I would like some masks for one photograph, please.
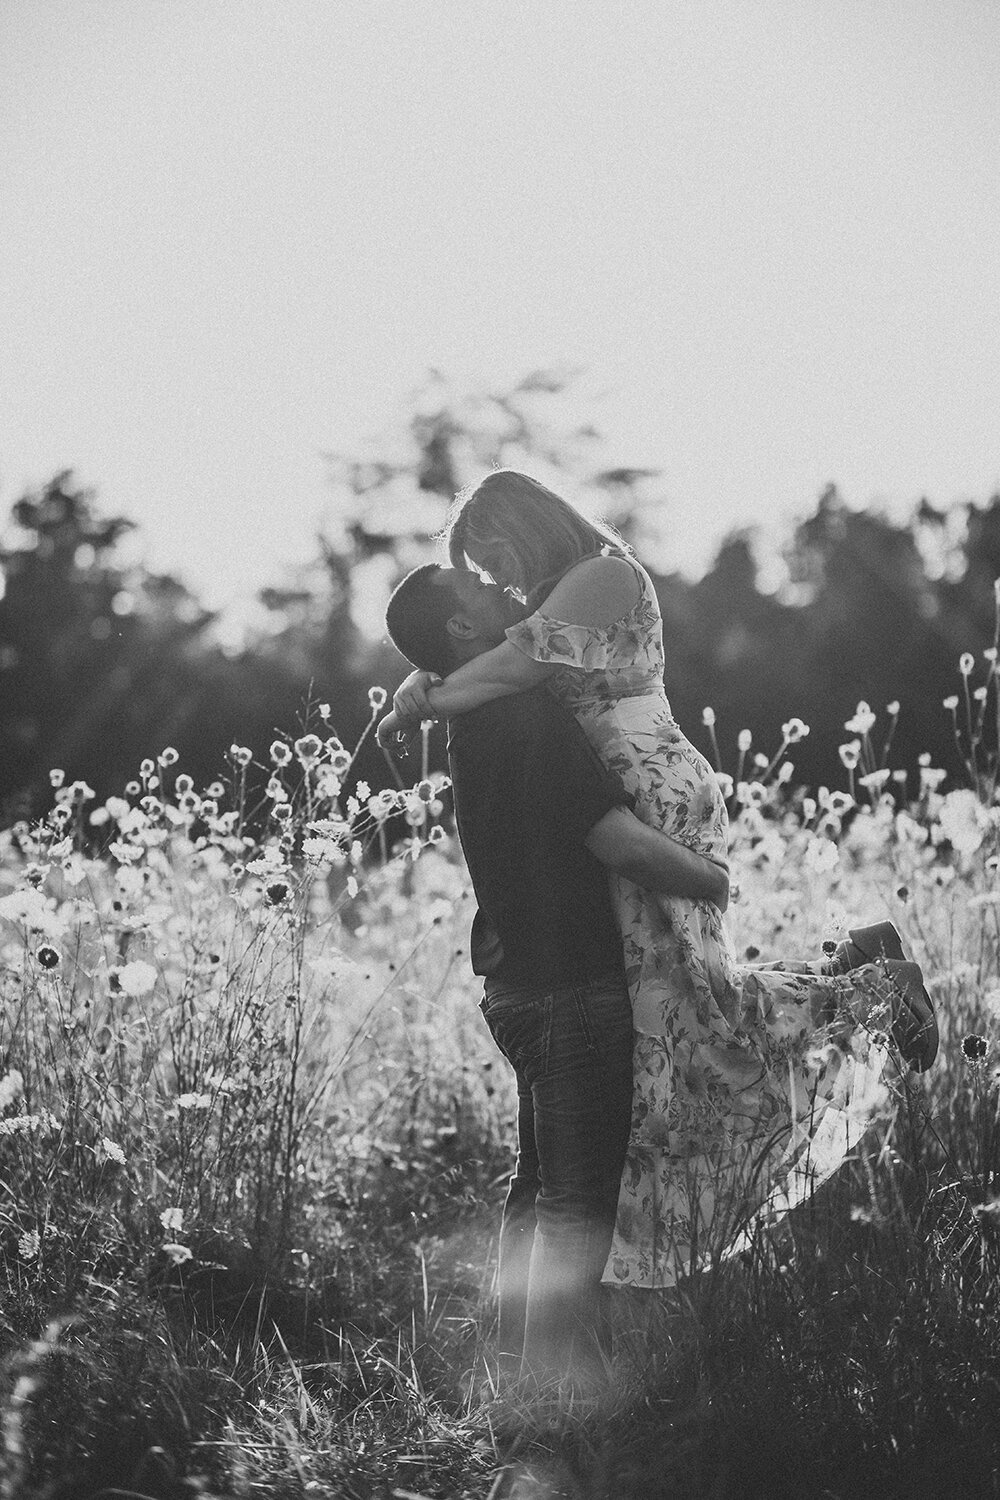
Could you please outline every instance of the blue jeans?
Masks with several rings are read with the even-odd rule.
[[[515,1070],[518,1090],[517,1160],[503,1209],[498,1276],[499,1306],[498,1344],[501,1370],[542,1380],[578,1374],[588,1377],[601,1369],[601,1349],[607,1347],[602,1318],[601,1277],[610,1248],[631,1121],[633,1036],[631,1010],[624,978],[611,977],[560,988],[514,988],[488,983],[481,1007],[497,1046]]]

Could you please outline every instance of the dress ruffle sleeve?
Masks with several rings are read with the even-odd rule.
[[[600,670],[612,666],[611,647],[608,628],[569,623],[545,615],[539,611],[507,629],[506,638],[523,654],[536,661],[587,670]]]

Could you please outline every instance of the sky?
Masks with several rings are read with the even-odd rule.
[[[132,517],[146,564],[179,573],[213,607],[232,605],[316,553],[314,533],[332,514],[327,451],[362,452],[401,426],[407,394],[435,367],[459,390],[513,381],[540,365],[582,369],[590,419],[606,434],[608,462],[658,467],[667,560],[695,574],[733,527],[783,528],[833,480],[849,504],[902,513],[923,494],[939,505],[986,499],[1000,487],[1000,181],[995,82],[1000,56],[1000,7],[992,0],[624,0],[99,0],[1,0],[0,46],[0,513],[63,467],[96,491],[100,510]]]

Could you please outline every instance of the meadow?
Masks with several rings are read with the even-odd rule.
[[[420,764],[412,784],[372,795],[335,732],[336,709],[322,704],[269,748],[234,745],[218,782],[197,788],[167,746],[106,804],[53,767],[51,811],[0,835],[0,1354],[0,1500],[108,1495],[497,1500],[943,1496],[1000,1494],[1000,1084],[995,1047],[1000,1014],[1000,897],[996,779],[996,652],[959,662],[958,693],[940,709],[955,719],[955,765],[920,765],[917,783],[891,766],[895,703],[877,714],[862,703],[845,727],[841,787],[797,787],[793,749],[808,727],[792,719],[764,754],[742,735],[722,776],[732,816],[732,946],[745,962],[818,954],[849,927],[891,917],[924,970],[940,1010],[941,1054],[929,1074],[895,1076],[891,1111],[868,1133],[849,1164],[791,1216],[645,1314],[641,1335],[623,1333],[606,1394],[584,1408],[536,1409],[492,1390],[492,1278],[499,1214],[512,1145],[512,1082],[483,1025],[466,949],[473,905],[441,775]],[[702,734],[721,764],[710,710]],[[371,689],[373,724],[385,696]]]

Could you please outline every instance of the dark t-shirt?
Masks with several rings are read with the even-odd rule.
[[[542,687],[491,701],[450,721],[448,748],[459,834],[478,903],[472,934],[473,971],[492,980],[527,986],[570,984],[623,971],[621,940],[611,907],[607,871],[586,849],[584,841],[594,824],[615,806],[632,804],[619,779],[605,769],[573,716]]]

